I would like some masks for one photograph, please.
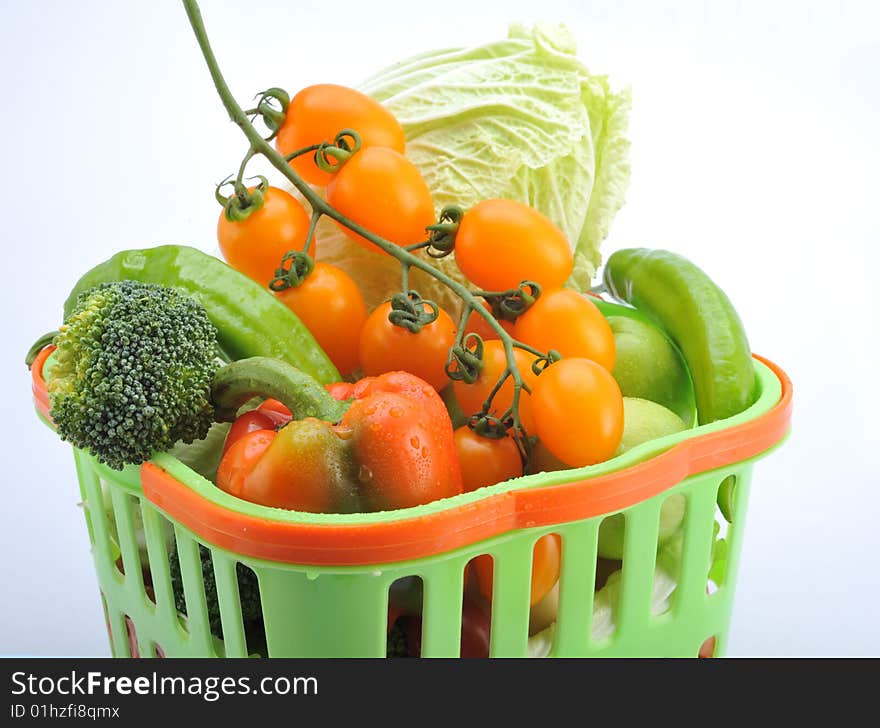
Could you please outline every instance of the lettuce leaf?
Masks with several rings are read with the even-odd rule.
[[[452,203],[466,208],[485,198],[517,199],[539,209],[561,228],[571,243],[576,262],[570,285],[587,289],[601,261],[600,245],[608,233],[612,219],[623,204],[630,174],[627,132],[630,97],[628,90],[613,92],[605,76],[593,76],[577,58],[574,38],[564,26],[537,25],[511,25],[507,39],[474,48],[433,51],[397,63],[366,81],[361,89],[387,106],[401,122],[407,135],[407,155],[421,171],[433,192],[437,209]]]

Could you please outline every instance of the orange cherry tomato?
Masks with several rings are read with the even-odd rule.
[[[422,379],[438,391],[449,383],[445,368],[449,352],[455,340],[456,326],[450,316],[440,308],[438,319],[424,326],[418,333],[412,333],[404,328],[392,324],[388,319],[392,303],[386,302],[376,308],[369,316],[361,331],[359,347],[361,366],[365,375],[372,376],[394,371],[406,371]]]
[[[268,286],[286,253],[293,250],[300,250],[304,247],[310,222],[310,216],[296,199],[286,191],[270,186],[265,190],[263,205],[241,221],[229,221],[223,211],[220,215],[217,228],[219,247],[224,258],[229,265],[264,286]]]
[[[367,309],[362,295],[357,285],[350,276],[336,266],[318,262],[301,285],[285,289],[275,295],[300,318],[343,377],[358,368],[359,362],[358,345],[361,330],[367,318]]]
[[[489,438],[479,435],[467,426],[461,426],[455,432],[455,444],[462,475],[463,487],[465,492],[471,491],[521,476],[523,472],[522,462],[519,451],[514,441],[509,435],[502,438]]]
[[[463,215],[455,239],[455,260],[466,277],[483,289],[498,291],[515,288],[524,280],[536,281],[545,289],[559,288],[566,280],[573,270],[573,257],[569,243],[560,229],[537,210],[516,201],[494,199],[480,202]]]
[[[403,153],[405,149],[405,134],[398,120],[381,104],[363,93],[350,88],[329,84],[318,84],[300,90],[291,100],[286,113],[285,119],[276,136],[276,147],[283,156],[314,144],[333,141],[337,133],[345,129],[354,129],[361,138],[362,148],[376,146],[387,147]],[[332,179],[332,175],[318,168],[314,161],[314,153],[307,153],[291,161],[291,165],[307,182],[325,187]]]
[[[459,405],[466,417],[479,412],[507,365],[503,343],[497,339],[484,341],[483,365],[479,375],[473,384],[467,384],[462,381],[454,381],[454,392]],[[514,382],[509,376],[494,397],[489,414],[495,417],[501,417],[513,404]],[[519,371],[525,385],[531,388],[537,379],[531,368],[534,356],[520,349],[514,348],[514,357]],[[529,393],[523,389],[520,394],[519,413],[521,423],[527,432],[533,434],[534,426]]]
[[[582,358],[570,358],[555,362],[543,371],[533,386],[531,401],[537,436],[552,454],[571,467],[580,467],[601,462],[611,457],[619,445],[623,430],[623,399],[617,383],[609,371],[593,360]]]
[[[400,247],[427,240],[426,227],[435,223],[434,207],[430,190],[417,168],[396,150],[382,147],[369,147],[351,156],[328,184],[326,194],[328,203],[352,221]],[[343,226],[339,226],[351,239],[373,251],[381,252],[380,248]]]
[[[550,592],[558,580],[560,572],[561,552],[561,538],[556,534],[548,534],[537,540],[534,547],[533,554],[530,600],[530,606],[537,604]],[[488,555],[481,555],[471,561],[480,592],[487,600],[492,601],[493,583],[493,558]]]
[[[615,359],[615,341],[612,329],[596,305],[585,296],[573,290],[564,288],[545,292],[517,319],[514,330],[516,338],[544,353],[554,348],[565,358],[580,357],[594,360],[609,371],[613,370]]]
[[[498,338],[498,334],[493,330],[482,316],[476,312],[472,312],[468,319],[465,329],[466,334],[471,333],[475,333],[481,337],[484,341]],[[502,320],[498,320],[504,330],[513,336],[514,330],[514,326],[513,322]],[[491,310],[489,304],[485,301],[482,302],[484,308]]]

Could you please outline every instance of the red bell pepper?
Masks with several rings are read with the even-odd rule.
[[[237,497],[263,505],[310,512],[366,512],[411,507],[463,492],[450,418],[440,397],[430,385],[406,372],[396,372],[365,378],[352,385],[329,388],[333,395],[351,397],[351,404],[338,424],[311,417],[291,421],[278,431],[268,428],[247,432],[227,448],[218,471],[218,486]]]

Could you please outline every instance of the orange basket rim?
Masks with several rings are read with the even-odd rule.
[[[604,474],[550,485],[492,493],[476,501],[408,517],[403,510],[399,519],[360,523],[310,523],[281,520],[238,512],[206,498],[151,461],[141,465],[141,486],[147,499],[174,520],[182,524],[206,542],[242,556],[300,565],[359,566],[405,561],[437,555],[518,529],[558,525],[620,511],[664,492],[690,476],[734,464],[762,454],[784,439],[790,428],[792,408],[792,383],[784,371],[770,360],[753,355],[773,372],[781,384],[781,397],[769,410],[747,421],[682,440],[661,453],[630,466]],[[54,347],[43,348],[31,367],[36,408],[49,420],[49,401],[42,369]]]

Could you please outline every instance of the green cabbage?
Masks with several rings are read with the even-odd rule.
[[[623,203],[630,174],[627,132],[630,97],[628,91],[612,92],[606,77],[591,75],[575,55],[575,42],[566,27],[512,25],[506,40],[468,49],[434,51],[402,61],[374,75],[360,89],[384,104],[401,121],[407,137],[407,156],[419,168],[432,191],[438,209],[451,203],[466,208],[484,199],[501,198],[520,200],[543,212],[561,228],[571,243],[576,258],[571,286],[587,288],[601,261],[599,246],[608,233],[611,220]]]

